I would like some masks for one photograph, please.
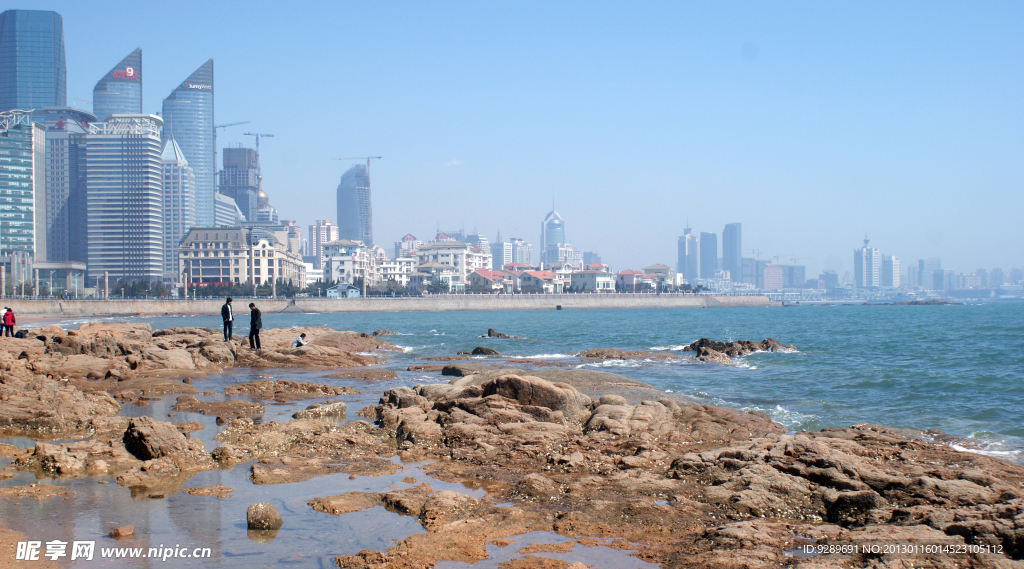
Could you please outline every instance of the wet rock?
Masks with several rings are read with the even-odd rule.
[[[51,484],[37,484],[33,483],[28,485],[0,487],[0,498],[7,500],[30,499],[41,501],[60,496],[70,496],[75,494],[67,488]]]
[[[188,441],[178,429],[172,423],[154,421],[151,417],[138,417],[130,419],[128,427],[124,434],[123,441],[126,450],[141,460],[151,460],[186,451],[188,447]]]
[[[742,340],[734,342],[717,342],[704,337],[683,348],[684,351],[692,351],[697,352],[701,347],[717,352],[722,353],[731,358],[745,356],[759,351],[772,352],[780,352],[797,351],[793,345],[784,345],[772,338],[768,338],[760,342]]]
[[[127,525],[125,526],[119,527],[109,532],[109,536],[116,539],[121,539],[130,538],[134,536],[134,525]]]
[[[424,357],[419,359],[426,361],[468,361],[472,359],[471,357],[467,355],[461,356],[442,356]]]
[[[463,355],[500,355],[500,352],[494,349],[487,347],[477,346],[471,351],[461,351],[457,353]]]
[[[478,363],[459,363],[441,366],[441,371],[442,375],[449,376],[462,377],[489,370],[496,369],[486,364]],[[416,366],[423,368],[432,367],[430,366]],[[427,371],[425,368],[420,371]]]
[[[307,503],[316,511],[333,515],[337,515],[359,511],[382,505],[381,494],[377,493],[359,492],[348,492],[335,496],[316,498]]]
[[[827,518],[828,522],[850,525],[856,524],[863,525],[867,524],[869,512],[884,507],[888,502],[877,493],[871,490],[838,492],[831,495],[826,495],[824,499],[827,504]]]
[[[258,417],[264,413],[264,406],[258,403],[240,400],[218,401],[201,401],[192,396],[184,395],[178,397],[176,403],[170,408],[176,411],[191,412],[225,418]]]
[[[356,369],[351,371],[340,372],[324,376],[325,379],[347,379],[370,380],[379,380],[396,379],[398,376],[394,370],[384,369]]]
[[[509,335],[504,333],[498,332],[493,328],[489,328],[486,334],[479,336],[479,338],[488,338],[511,339],[524,339],[519,336]]]
[[[85,393],[66,382],[43,378],[21,381],[6,375],[0,386],[0,430],[10,434],[25,433],[56,435],[72,434],[89,428],[92,418],[116,416],[120,411],[120,405],[108,395]]]
[[[233,489],[229,487],[220,485],[215,485],[213,486],[201,486],[181,489],[183,490],[181,491],[193,496],[213,496],[219,498],[228,498],[233,491]]]
[[[345,416],[346,404],[343,402],[332,402],[334,403],[313,404],[308,406],[305,410],[297,412],[291,416],[295,419],[320,419],[326,417]]]
[[[617,360],[661,360],[678,359],[675,355],[670,353],[639,351],[629,351],[618,349],[592,349],[579,352],[576,355],[581,358],[594,361]]]
[[[407,367],[407,371],[420,372],[439,372],[443,370],[447,367],[445,364],[414,364]]]
[[[285,380],[273,380],[265,379],[227,386],[224,390],[225,395],[236,395],[245,394],[257,399],[285,402],[289,401],[342,395],[359,394],[360,392],[351,387],[341,387],[304,382]]]
[[[398,335],[398,332],[393,331],[385,329],[379,329],[372,332],[373,336],[383,336]]]
[[[248,507],[246,516],[247,522],[247,529],[252,530],[277,530],[281,528],[283,524],[281,517],[273,505],[265,502],[253,504]]]
[[[700,346],[695,349],[695,354],[694,359],[706,363],[731,366],[735,364],[730,357],[724,353],[705,346]]]

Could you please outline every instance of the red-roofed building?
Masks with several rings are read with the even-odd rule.
[[[502,266],[502,270],[508,272],[516,273],[517,274],[526,271],[538,270],[538,267],[532,265],[520,263],[508,263]]]
[[[516,287],[517,275],[504,271],[485,269],[478,269],[470,274],[468,282],[470,287],[476,290],[486,289],[493,292],[498,292],[513,293]]]
[[[638,292],[652,289],[657,278],[642,271],[626,270],[616,274],[616,283],[618,290],[626,292]]]
[[[519,274],[519,287],[521,291],[528,292],[561,293],[564,291],[564,282],[561,275],[548,271],[525,271]]]

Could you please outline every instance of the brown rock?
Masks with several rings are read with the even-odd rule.
[[[315,404],[309,405],[305,410],[297,412],[291,416],[295,419],[321,419],[327,417],[337,417],[345,415],[346,405],[344,402],[330,402],[332,403]]]
[[[247,529],[254,530],[277,530],[282,527],[283,522],[275,507],[271,504],[267,503],[257,503],[249,506],[247,510]]]
[[[129,538],[134,536],[134,525],[127,525],[125,526],[119,527],[113,530],[109,534],[109,536],[116,539],[120,539]]]
[[[171,423],[154,421],[151,417],[137,417],[130,419],[128,427],[124,434],[123,440],[126,450],[141,460],[151,460],[186,451],[188,447],[188,442],[180,431]]]
[[[359,394],[360,392],[351,387],[342,387],[286,380],[273,380],[263,379],[229,386],[224,389],[225,395],[234,395],[245,394],[257,399],[283,401],[289,401],[340,395]]]
[[[171,408],[176,411],[195,412],[205,415],[212,415],[225,418],[258,417],[264,413],[264,406],[258,403],[240,400],[218,401],[201,401],[189,395],[178,396],[176,403]]]
[[[378,380],[397,379],[397,374],[394,370],[384,369],[375,369],[358,369],[336,373],[324,376],[325,379],[348,379],[371,380]]]

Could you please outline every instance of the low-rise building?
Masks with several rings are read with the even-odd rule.
[[[315,268],[315,264],[311,262],[304,262],[305,270],[305,283],[307,287],[323,281],[323,269]]]
[[[394,247],[395,249],[394,254],[395,258],[410,257],[414,258],[419,247],[423,245],[422,241],[416,239],[416,237],[410,234],[406,234],[400,241],[395,242]]]
[[[570,278],[570,284],[567,290],[569,292],[615,292],[615,276],[610,273],[604,271],[586,270],[572,272]]]
[[[415,259],[411,257],[400,257],[392,260],[387,260],[376,265],[376,282],[381,283],[386,283],[391,280],[403,286],[408,286],[410,275],[416,272]]]
[[[276,231],[266,228],[245,228],[237,227],[193,227],[178,246],[178,269],[184,283],[250,284],[259,285],[281,282],[297,286],[305,286],[305,266],[299,253],[301,243],[289,237],[286,231]]]
[[[551,271],[526,271],[519,274],[519,289],[524,292],[562,293],[564,290],[564,282],[561,276]]]
[[[513,293],[516,287],[517,277],[512,273],[503,271],[486,269],[479,269],[470,274],[469,286],[476,290],[487,290],[491,292],[498,292]]]
[[[620,291],[627,292],[643,291],[654,287],[656,280],[655,276],[649,275],[642,271],[628,270],[624,270],[616,274],[616,284]]]
[[[327,289],[326,294],[327,298],[332,298],[336,299],[341,298],[359,298],[361,295],[360,289],[350,284],[339,284]]]
[[[374,283],[375,275],[372,262],[367,248],[362,241],[356,241],[342,239],[323,243],[323,278],[328,281],[339,284],[356,284],[356,279],[362,279],[365,285],[369,286]]]
[[[417,271],[422,272],[428,272],[435,273],[435,270],[424,270],[424,266],[439,265],[450,267],[450,272],[446,276],[452,291],[463,291],[470,272],[477,269],[470,269],[471,246],[461,242],[447,239],[424,244],[417,250]],[[478,264],[480,259],[474,255],[473,264]]]

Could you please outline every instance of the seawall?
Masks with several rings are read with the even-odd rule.
[[[725,307],[759,307],[780,305],[762,296],[725,296],[678,294],[540,294],[536,295],[437,295],[425,297],[382,297],[351,299],[302,298],[296,299],[264,299],[235,298],[234,305],[239,312],[251,302],[255,302],[264,313],[284,312],[303,313],[485,311],[526,310],[585,309],[696,308]],[[224,298],[190,300],[132,299],[89,300],[0,298],[0,305],[10,307],[20,316],[57,317],[79,317],[219,314]]]

